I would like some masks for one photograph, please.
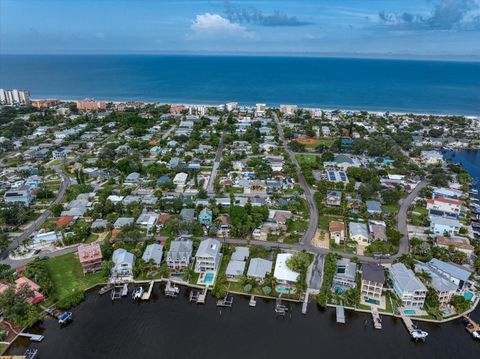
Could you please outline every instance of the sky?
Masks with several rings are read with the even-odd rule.
[[[480,59],[480,0],[295,0],[266,0],[258,1],[238,0],[224,1],[182,0],[0,0],[0,54],[98,54],[142,53],[228,53],[349,55],[353,56],[430,57],[446,58],[453,57]]]

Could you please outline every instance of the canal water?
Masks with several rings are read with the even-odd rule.
[[[454,163],[462,165],[465,170],[467,170],[470,175],[476,182],[474,187],[480,190],[480,150],[461,150],[457,151],[448,151],[444,152],[444,159],[450,160]]]
[[[180,296],[175,299],[167,299],[156,285],[150,302],[133,302],[129,297],[112,302],[109,295],[100,296],[96,293],[89,293],[83,303],[74,309],[74,322],[63,329],[52,319],[47,319],[33,328],[32,332],[42,333],[46,338],[40,343],[31,343],[24,339],[17,340],[9,350],[8,354],[23,354],[27,348],[38,348],[40,359],[51,358],[77,359],[84,358],[229,358],[337,358],[480,358],[480,341],[475,341],[465,329],[460,319],[441,325],[420,322],[419,327],[430,332],[426,343],[416,343],[411,340],[401,319],[383,316],[383,330],[374,330],[370,315],[347,311],[347,324],[336,324],[334,309],[320,310],[314,302],[309,305],[307,315],[301,315],[301,304],[292,304],[290,314],[282,319],[276,318],[274,310],[275,301],[257,300],[257,308],[248,307],[249,298],[236,296],[232,307],[219,310],[213,297],[208,297],[206,305],[190,304],[188,298],[188,289],[182,287]],[[471,316],[480,322],[480,312],[478,308]]]

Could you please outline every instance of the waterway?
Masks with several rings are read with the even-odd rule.
[[[47,319],[30,330],[46,335],[42,343],[31,343],[25,339],[17,340],[9,350],[9,354],[22,354],[28,348],[37,348],[41,359],[50,358],[78,359],[83,358],[229,358],[305,358],[310,357],[337,358],[478,358],[480,354],[480,341],[475,341],[464,328],[460,319],[442,325],[422,323],[418,326],[430,332],[425,344],[413,342],[400,319],[383,316],[383,330],[374,330],[369,314],[346,311],[347,324],[336,324],[334,309],[320,310],[314,302],[309,305],[307,315],[301,315],[301,304],[292,304],[290,314],[281,319],[275,317],[273,301],[258,300],[255,309],[248,306],[249,299],[245,297],[235,297],[232,309],[224,308],[220,311],[214,298],[208,297],[206,305],[189,304],[187,289],[182,288],[181,295],[175,299],[167,299],[156,285],[150,302],[133,302],[129,297],[113,302],[108,295],[88,294],[85,301],[74,310],[74,323],[61,329],[54,319]],[[480,322],[480,312],[478,308],[471,316]]]
[[[461,150],[457,151],[446,151],[443,156],[447,159],[451,159],[453,163],[461,164],[465,170],[467,170],[470,175],[476,182],[475,187],[480,190],[480,150]]]

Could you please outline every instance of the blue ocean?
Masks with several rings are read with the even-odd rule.
[[[216,104],[234,101],[244,104],[266,103],[270,105],[289,103],[312,107],[427,113],[480,115],[480,63],[470,62],[327,58],[304,57],[159,55],[2,55],[0,59],[0,88],[17,88],[30,90],[32,98],[52,98],[71,99],[94,98],[101,100],[138,100],[177,103],[193,103]]]

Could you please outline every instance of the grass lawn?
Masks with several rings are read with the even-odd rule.
[[[320,214],[319,219],[318,227],[323,230],[328,231],[330,222],[335,220],[343,222],[343,217],[341,216],[325,216],[321,215]]]
[[[396,214],[398,212],[400,205],[398,204],[395,204],[391,205],[382,205],[382,207],[383,211],[388,212],[392,214]]]
[[[85,241],[85,243],[91,243],[97,240],[99,236],[98,234],[91,233],[87,238]]]
[[[296,158],[300,166],[303,164],[315,165],[316,163],[316,157],[318,156],[306,154],[296,154]]]
[[[91,274],[84,274],[76,253],[71,253],[65,255],[48,259],[46,263],[50,273],[51,278],[54,284],[53,296],[58,300],[70,296],[75,289],[84,290],[96,284],[104,283],[107,279],[102,272],[99,272]]]

